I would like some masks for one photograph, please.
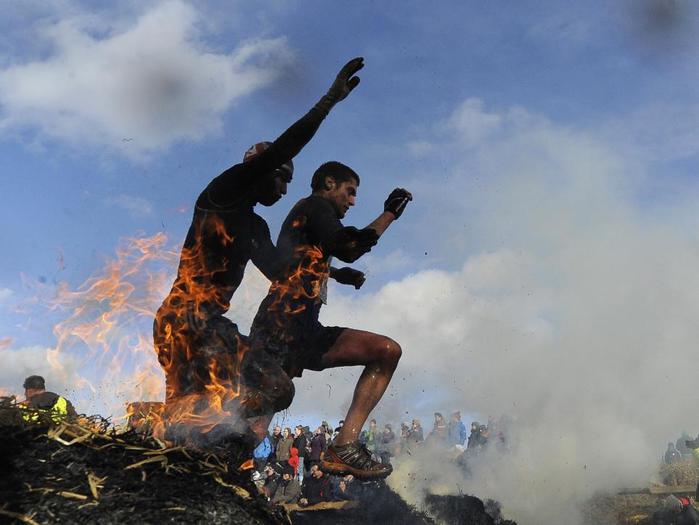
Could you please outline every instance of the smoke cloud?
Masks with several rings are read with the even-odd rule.
[[[431,133],[434,140],[448,140],[454,168],[444,184],[404,183],[415,193],[417,224],[425,223],[446,242],[438,247],[426,237],[408,236],[399,221],[388,234],[409,237],[444,254],[444,265],[456,264],[458,269],[421,271],[386,284],[374,293],[336,292],[322,314],[325,323],[347,325],[386,334],[400,342],[405,352],[388,393],[376,411],[379,421],[405,420],[407,412],[465,410],[485,416],[507,414],[517,422],[513,450],[509,455],[490,454],[471,466],[473,477],[469,479],[436,460],[437,454],[409,457],[410,465],[399,465],[390,483],[415,499],[425,489],[466,493],[502,501],[505,513],[524,525],[570,523],[579,506],[596,491],[648,485],[668,440],[674,440],[682,429],[696,432],[685,412],[697,399],[694,364],[699,329],[694,321],[699,313],[699,246],[696,235],[671,218],[690,214],[691,209],[675,210],[671,216],[644,211],[642,195],[651,178],[640,151],[615,148],[616,143],[590,131],[566,128],[518,107],[488,114],[478,101],[469,100]],[[338,400],[350,398],[355,375],[336,370],[305,376],[298,384],[294,409],[338,414]],[[318,395],[332,384],[332,396]],[[410,482],[407,472],[418,472]],[[462,233],[467,222],[470,234]]]

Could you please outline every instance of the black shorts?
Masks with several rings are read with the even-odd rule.
[[[335,343],[341,334],[347,328],[335,326],[324,327],[318,320],[320,305],[316,308],[311,308],[301,313],[282,317],[266,315],[261,310],[256,317],[251,330],[250,341],[254,353],[265,352],[279,363],[289,377],[301,377],[303,370],[311,370],[318,371],[323,370],[322,357]]]

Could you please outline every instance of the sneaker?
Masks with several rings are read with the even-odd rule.
[[[351,474],[355,477],[361,479],[371,479],[384,478],[391,474],[393,470],[391,464],[383,464],[372,459],[371,453],[367,450],[365,446],[356,441],[342,445],[332,445],[328,448],[320,465],[321,470],[328,473],[336,475],[344,475]]]

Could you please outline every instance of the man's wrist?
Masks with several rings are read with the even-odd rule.
[[[327,93],[322,96],[320,100],[315,104],[314,108],[322,113],[323,117],[327,116],[331,110],[337,102],[337,98]]]

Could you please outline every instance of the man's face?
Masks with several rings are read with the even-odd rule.
[[[302,430],[298,428],[294,428],[296,429],[294,431],[296,436],[300,436],[302,434]]]
[[[41,389],[36,389],[28,388],[30,389],[25,389],[25,399],[28,399],[45,391]]]
[[[311,475],[315,478],[319,478],[323,476],[323,472],[318,467],[314,465],[311,470]]]
[[[264,177],[257,186],[256,197],[257,202],[265,206],[271,206],[280,200],[287,192],[287,186],[291,181],[293,170],[288,165],[284,165],[269,176]]]
[[[350,207],[355,205],[355,202],[357,194],[357,180],[351,179],[341,183],[335,183],[333,187],[326,192],[326,198],[331,202],[337,213],[339,218],[343,218]]]
[[[275,436],[280,435],[281,431],[281,428],[279,427],[274,427],[274,428],[273,432]]]
[[[284,473],[283,475],[283,479],[286,481],[290,481],[292,479],[290,474],[288,473]]]

